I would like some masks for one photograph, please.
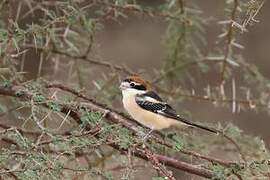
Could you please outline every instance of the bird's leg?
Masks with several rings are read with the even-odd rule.
[[[152,127],[149,132],[143,137],[143,145],[147,139],[148,139],[150,135],[154,130]]]

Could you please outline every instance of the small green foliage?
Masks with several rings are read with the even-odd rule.
[[[73,102],[73,98],[70,96],[64,96],[63,98],[63,102],[68,103],[72,103]]]
[[[18,177],[22,180],[31,180],[29,179],[37,180],[39,176],[37,171],[36,170],[28,169],[26,171],[17,173]]]
[[[81,147],[88,146],[92,144],[92,141],[90,141],[86,139],[77,137],[74,137],[70,139],[69,142],[72,146],[76,146]]]
[[[213,172],[213,177],[210,179],[215,180],[226,180],[227,175],[226,172],[226,168],[222,167],[224,166],[217,165],[213,165],[212,164],[211,169]]]
[[[106,122],[104,125],[103,123],[103,128],[104,128],[101,135],[102,139],[108,139],[106,138],[113,139],[120,147],[121,148],[126,149],[130,147],[130,145],[135,144],[136,140],[134,136],[132,136],[132,133],[126,128],[120,127],[122,126],[112,125],[108,125]]]
[[[86,127],[87,125],[91,125],[92,126],[97,124],[100,123],[100,122],[102,118],[102,114],[99,112],[92,112],[88,111],[83,108],[82,107],[80,111],[82,112],[81,118],[82,124],[79,126]]]
[[[46,99],[44,95],[40,94],[37,94],[33,96],[33,98],[34,102],[39,103],[45,102]]]
[[[4,87],[6,88],[10,87],[11,83],[12,82],[6,79],[4,79],[3,84]]]
[[[113,180],[114,179],[111,173],[105,172],[103,176],[106,180]]]
[[[54,101],[51,101],[47,102],[47,104],[50,110],[51,109],[52,111],[59,112],[61,111],[61,105],[58,103]]]
[[[0,39],[6,39],[8,35],[8,34],[7,30],[3,29],[0,29]]]
[[[8,137],[12,138],[20,147],[24,149],[28,149],[32,146],[32,142],[26,137],[18,131],[16,130],[8,134]]]
[[[240,174],[241,174],[241,171],[244,171],[246,167],[245,166],[245,165],[238,164],[234,164],[230,166],[231,172],[235,174],[235,173]]]
[[[4,153],[3,151],[0,155],[0,164],[4,164],[4,162],[8,159],[9,155]],[[3,148],[2,150],[4,151],[6,149]]]
[[[124,128],[119,128],[115,129],[115,130],[117,134],[116,137],[117,135],[117,140],[119,141],[118,145],[119,143],[120,148],[127,149],[130,145],[134,144],[134,140],[135,142],[134,138],[131,134],[131,133],[128,129]]]
[[[109,172],[100,172],[102,171],[92,169],[91,172],[91,177],[96,178],[97,176],[101,176],[103,179],[108,180],[113,180],[114,179],[111,173]]]
[[[180,151],[184,148],[185,144],[185,143],[184,139],[176,135],[174,135],[172,136],[173,144],[173,149],[176,151]]]
[[[237,127],[231,123],[229,123],[225,128],[225,134],[229,135],[231,137],[239,137],[241,134],[242,130],[241,130]]]

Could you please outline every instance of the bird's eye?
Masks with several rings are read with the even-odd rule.
[[[134,83],[130,83],[130,86],[133,87],[136,85]]]

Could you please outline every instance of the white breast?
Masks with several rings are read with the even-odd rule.
[[[170,127],[172,125],[179,124],[180,122],[176,120],[168,118],[165,117],[149,111],[143,109],[136,103],[135,98],[136,92],[134,92],[131,90],[124,90],[123,92],[122,90],[123,98],[123,103],[124,107],[131,116],[137,121],[145,126],[150,128],[153,129],[158,130]]]

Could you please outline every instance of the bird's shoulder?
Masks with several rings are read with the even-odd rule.
[[[137,95],[135,99],[137,104],[142,108],[148,111],[152,111],[151,112],[160,114],[168,117],[173,118],[177,117],[176,111],[166,102],[162,100],[162,99],[156,92],[152,91],[149,91],[143,94]]]
[[[162,98],[155,92],[153,91],[149,91],[143,94],[138,95],[139,98],[143,98],[146,100],[152,101],[150,100],[154,101],[163,102]]]

